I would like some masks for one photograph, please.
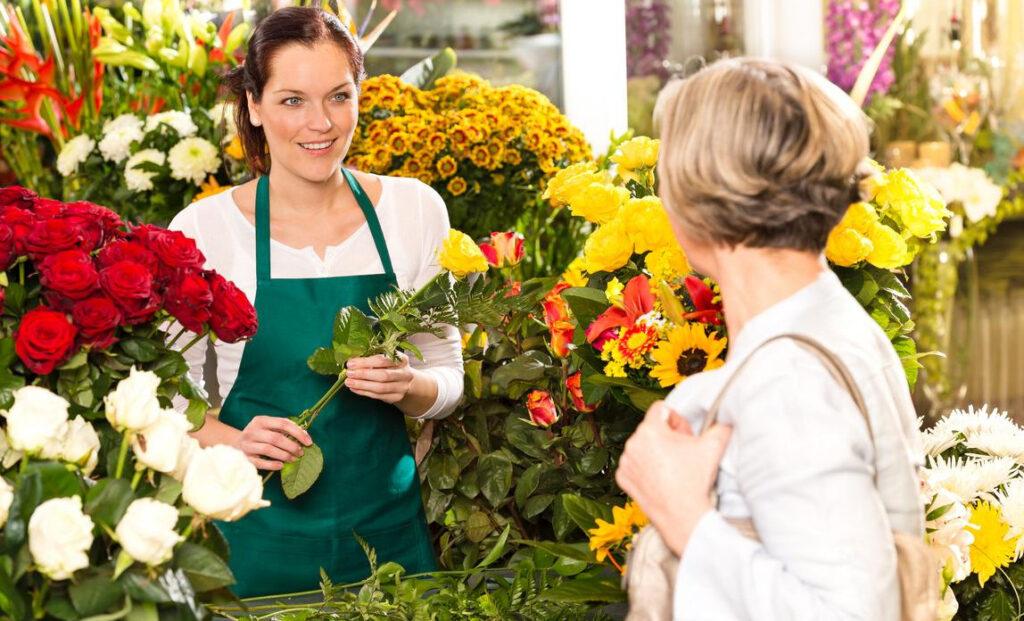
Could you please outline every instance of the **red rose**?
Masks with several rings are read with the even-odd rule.
[[[24,209],[30,209],[36,196],[32,191],[20,186],[9,186],[0,189],[0,207],[5,207],[9,205]]]
[[[15,351],[19,357],[29,370],[38,375],[47,375],[68,358],[74,344],[76,329],[64,314],[42,307],[38,307],[29,311],[23,316],[15,334]]]
[[[160,299],[153,289],[153,275],[144,265],[131,261],[121,261],[102,269],[99,274],[100,285],[122,312],[128,325],[134,325],[148,321],[160,307]]]
[[[25,252],[25,242],[33,226],[36,221],[36,217],[29,211],[12,206],[0,207],[0,223],[5,224],[11,228],[14,234],[15,249],[17,254],[21,254]]]
[[[211,309],[210,325],[218,338],[227,342],[233,342],[252,337],[256,332],[258,324],[255,310],[244,293],[233,284],[216,273],[210,272],[207,276],[209,280],[213,296],[213,303]]]
[[[115,304],[107,297],[93,297],[76,303],[72,310],[73,323],[78,327],[81,340],[95,349],[105,349],[116,341],[115,332],[122,320],[122,314]]]
[[[159,267],[159,261],[153,253],[138,242],[123,240],[112,241],[101,249],[97,256],[97,261],[101,269],[122,261],[130,261],[144,265],[154,276],[157,272]]]
[[[98,285],[98,274],[89,255],[78,249],[59,252],[48,256],[39,265],[42,285],[72,300],[80,300],[88,296],[95,291]]]
[[[25,240],[25,250],[34,258],[40,258],[47,255],[74,248],[82,242],[82,236],[79,228],[70,221],[62,218],[38,220],[34,223]]]
[[[202,253],[198,249],[194,240],[177,231],[159,229],[149,233],[147,247],[154,252],[167,267],[174,269],[202,269],[205,259]]]
[[[105,241],[115,236],[123,224],[118,215],[106,208],[85,201],[69,202],[64,207],[63,218],[71,222],[79,231],[82,237],[81,246],[90,251],[101,246]]]
[[[60,217],[64,214],[65,208],[65,204],[58,200],[50,198],[36,198],[32,207],[32,210],[39,219],[55,219]]]
[[[173,316],[187,329],[196,333],[203,333],[204,325],[211,317],[210,309],[214,299],[210,285],[202,275],[191,272],[183,275],[171,285],[165,298],[165,308]]]
[[[549,427],[557,422],[560,417],[558,410],[551,396],[547,391],[537,390],[533,390],[527,396],[526,406],[529,413],[529,422],[534,425],[545,428]]]
[[[6,270],[13,262],[17,254],[14,233],[13,229],[7,224],[0,223],[0,271]]]
[[[566,386],[572,401],[574,408],[581,413],[586,413],[593,412],[597,406],[585,402],[581,384],[582,374],[578,370],[577,372],[567,377],[566,382]]]

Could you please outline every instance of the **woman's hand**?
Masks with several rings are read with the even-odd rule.
[[[659,532],[668,547],[681,557],[691,534],[704,514],[712,509],[709,494],[717,476],[718,467],[731,435],[731,427],[716,425],[698,437],[684,418],[673,414],[664,402],[658,401],[650,407],[644,420],[626,444],[616,474],[616,480],[621,489],[636,501]]]
[[[234,443],[235,447],[241,450],[259,470],[280,470],[285,462],[292,462],[303,454],[302,445],[308,446],[313,443],[309,433],[287,418],[267,416],[255,416],[240,433]]]
[[[396,362],[383,355],[350,359],[346,366],[348,375],[345,384],[353,393],[394,404],[406,415],[412,417],[420,416],[429,410],[437,399],[438,391],[436,379],[432,376],[412,368],[406,355],[399,352],[399,358]]]

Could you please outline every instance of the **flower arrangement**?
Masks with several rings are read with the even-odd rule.
[[[828,3],[826,19],[828,67],[828,79],[848,92],[852,90],[869,56],[882,39],[887,27],[896,17],[901,5],[900,0],[873,0],[869,2],[855,2],[851,0],[832,0]],[[895,49],[889,48],[869,88],[868,95],[884,95],[894,83],[895,76],[891,67]]]
[[[627,69],[629,78],[641,76],[655,75],[662,79],[666,78],[668,72],[662,62],[667,59],[672,41],[671,34],[670,5],[664,0],[630,0],[626,6],[626,24],[628,53],[627,58],[628,64]]]
[[[360,121],[347,160],[351,166],[368,172],[417,178],[437,189],[448,207],[452,226],[475,238],[512,227],[534,240],[535,235],[550,234],[549,214],[533,208],[544,185],[562,167],[589,158],[589,147],[583,135],[541,93],[516,85],[497,87],[474,75],[458,73],[438,78],[431,88],[418,88],[390,75],[375,76],[364,81],[360,95]],[[540,244],[530,260],[545,261]],[[549,251],[560,242],[554,238],[546,247]]]
[[[915,171],[920,178],[938,190],[943,200],[951,207],[953,214],[949,228],[949,238],[956,240],[964,236],[964,241],[971,245],[976,237],[972,229],[984,220],[995,217],[999,206],[1003,199],[1003,189],[992,180],[984,169],[968,167],[957,162],[946,168],[923,168]]]
[[[1022,611],[1016,588],[1024,579],[1024,564],[1020,561],[1024,548],[1024,484],[1020,464],[1024,454],[1024,430],[1004,413],[984,407],[976,410],[972,407],[965,411],[955,410],[940,420],[923,435],[928,464],[924,472],[922,498],[926,508],[926,536],[940,562],[936,569],[942,577],[941,619],[948,620],[954,617],[1008,619],[1017,617]]]
[[[244,174],[241,149],[233,120],[232,103],[220,103],[208,111],[199,110],[192,113],[169,110],[145,116],[127,113],[107,121],[97,132],[79,134],[67,142],[57,157],[57,169],[64,177],[65,195],[75,199],[96,201],[115,206],[123,218],[144,222],[166,223],[181,209],[195,200],[223,191]]]

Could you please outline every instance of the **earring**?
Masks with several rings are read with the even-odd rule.
[[[252,120],[251,123],[252,125],[256,127],[260,127],[262,125],[261,121],[256,120]]]

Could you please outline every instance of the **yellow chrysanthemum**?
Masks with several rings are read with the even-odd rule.
[[[873,249],[871,240],[861,233],[854,229],[840,225],[831,231],[828,237],[825,252],[827,259],[837,265],[848,267],[866,259]]]
[[[617,277],[613,277],[607,284],[605,290],[605,295],[609,302],[614,306],[621,308],[623,304],[623,295],[624,285]]]
[[[462,278],[471,273],[478,272],[485,272],[488,268],[488,262],[477,244],[468,235],[452,228],[443,243],[438,258],[440,266],[458,278]]]
[[[492,156],[486,145],[480,145],[473,148],[470,153],[470,159],[473,163],[475,165],[481,168],[487,168],[491,166],[492,162]]]
[[[562,280],[568,283],[573,287],[586,287],[589,282],[589,278],[586,274],[584,268],[584,261],[583,257],[576,257],[569,265],[561,276]]]
[[[627,225],[628,234],[633,243],[635,252],[639,254],[669,246],[678,246],[673,230],[660,200],[655,195],[642,198],[628,200],[622,210],[622,216]]]
[[[468,188],[466,181],[461,177],[454,177],[447,183],[446,190],[454,196],[461,196]]]
[[[720,339],[706,331],[704,324],[694,322],[671,328],[668,333],[667,339],[659,343],[651,355],[656,364],[650,374],[663,387],[673,386],[690,376],[703,371],[718,368],[724,364],[724,360],[720,357],[727,344],[727,339]]]
[[[388,146],[391,150],[393,155],[401,155],[407,152],[410,146],[410,135],[404,132],[395,132],[390,137],[388,141]]]
[[[876,222],[869,230],[868,235],[872,249],[865,259],[872,265],[885,269],[896,269],[909,263],[910,258],[906,242],[899,233],[888,226]]]
[[[977,574],[981,587],[1000,568],[1007,566],[1014,560],[1017,537],[1007,538],[1009,527],[1002,519],[1000,509],[989,502],[982,501],[972,508],[967,530],[974,534],[974,541],[970,546],[969,552],[972,571]]]
[[[659,333],[656,326],[638,322],[623,331],[622,335],[616,342],[617,349],[612,359],[623,361],[632,368],[640,368],[646,364],[645,356],[658,344]]]
[[[458,172],[458,166],[454,158],[450,156],[445,156],[438,160],[436,165],[436,169],[442,178],[446,179],[452,176]]]
[[[517,166],[521,163],[522,159],[520,151],[513,149],[506,149],[503,154],[504,158],[504,162],[509,165]]]
[[[629,260],[633,252],[633,244],[628,235],[626,227],[621,219],[616,219],[601,226],[586,240],[584,248],[584,267],[588,273],[611,272],[623,267]]]
[[[613,219],[630,196],[629,191],[625,188],[606,183],[592,183],[574,194],[566,197],[573,215],[582,217],[591,222],[598,224],[603,224]]]
[[[657,164],[660,141],[642,136],[632,139],[620,145],[619,152],[611,157],[611,161],[619,166],[620,174],[624,171],[634,171],[653,168]]]
[[[677,244],[670,244],[649,252],[645,258],[645,267],[655,282],[666,282],[670,283],[688,274],[692,270],[681,247]]]

